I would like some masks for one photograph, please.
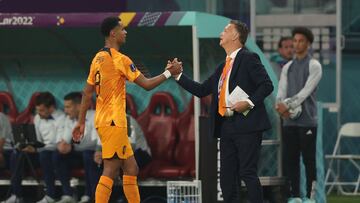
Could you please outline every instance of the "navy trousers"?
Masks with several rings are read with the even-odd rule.
[[[257,172],[257,166],[260,154],[262,136],[262,132],[256,132],[244,134],[234,133],[233,134],[234,124],[232,120],[225,120],[222,124],[221,130],[220,147],[220,162],[221,166],[220,171],[220,183],[225,203],[236,203],[240,202],[240,191],[241,181],[244,181],[246,187],[248,192],[248,197],[251,203],[263,203],[263,194],[262,189]]]
[[[54,163],[56,167],[57,175],[58,179],[62,182],[63,195],[73,195],[73,191],[70,186],[71,170],[74,168],[84,168],[85,174],[85,182],[86,186],[85,190],[85,194],[91,197],[95,194],[96,187],[101,174],[101,170],[94,161],[94,150],[86,150],[82,151],[72,151],[66,155],[56,152]]]

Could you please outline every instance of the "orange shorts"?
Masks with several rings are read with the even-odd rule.
[[[101,141],[102,147],[102,158],[105,159],[112,158],[115,154],[116,153],[119,158],[122,159],[127,159],[132,156],[133,156],[133,151],[127,135],[127,127],[107,126],[105,127],[101,127],[97,128],[98,133]]]

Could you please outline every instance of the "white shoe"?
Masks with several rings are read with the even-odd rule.
[[[85,195],[83,195],[78,203],[86,203],[90,202],[91,198],[89,196]]]
[[[17,196],[13,194],[14,195],[12,195],[7,199],[3,202],[5,203],[22,203],[23,202],[23,198],[17,197]]]
[[[288,199],[288,203],[302,203],[302,199],[298,197],[294,197],[296,198],[292,198]]]
[[[67,195],[63,195],[60,200],[55,203],[76,203],[75,199],[71,196]]]
[[[55,200],[52,198],[46,195],[42,198],[42,199],[37,202],[38,203],[55,203]]]
[[[304,198],[302,202],[305,203],[316,203],[316,201],[314,199]]]

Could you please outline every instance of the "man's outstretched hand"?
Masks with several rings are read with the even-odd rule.
[[[84,132],[85,124],[82,124],[78,123],[74,128],[72,133],[73,139],[73,141],[79,143],[82,138],[84,134]]]
[[[168,61],[166,68],[166,70],[169,70],[172,76],[176,77],[177,76],[183,71],[182,62],[178,61],[178,59],[176,58],[174,58],[173,61]]]

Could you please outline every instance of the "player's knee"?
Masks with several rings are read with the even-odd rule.
[[[120,168],[120,162],[119,162],[116,160],[105,160],[104,163],[103,175],[110,177],[112,179],[113,179],[118,176]]]
[[[103,175],[108,177],[112,179],[115,179],[116,176],[118,176],[118,172],[119,170],[114,169],[116,168],[108,167],[104,167],[103,171]]]
[[[139,168],[138,168],[137,164],[128,164],[128,165],[124,167],[124,175],[137,176],[139,172]]]

